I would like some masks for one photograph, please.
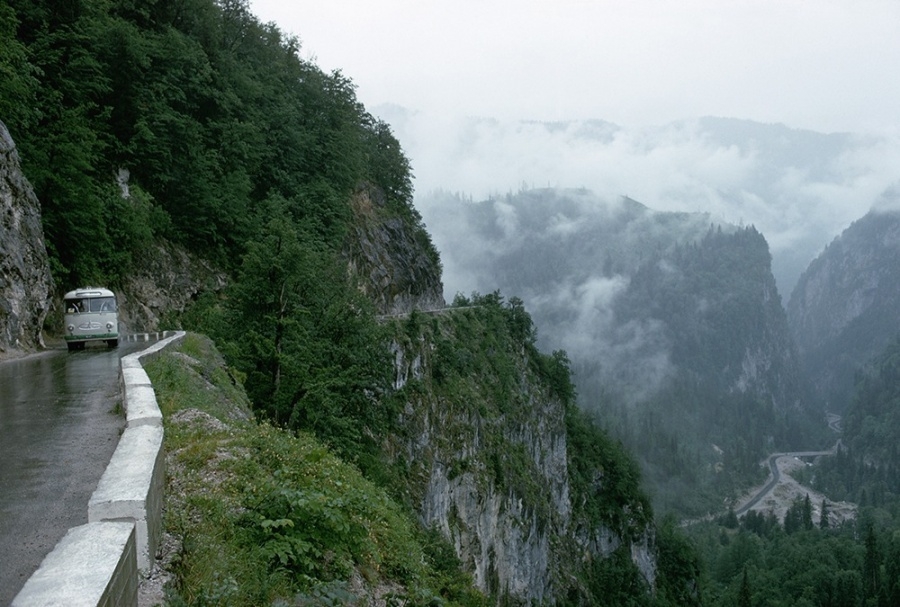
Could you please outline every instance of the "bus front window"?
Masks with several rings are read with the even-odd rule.
[[[90,299],[90,312],[116,312],[116,302],[114,297],[102,297],[100,298],[94,298]]]

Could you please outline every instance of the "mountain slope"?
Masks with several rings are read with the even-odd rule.
[[[570,354],[581,407],[602,412],[603,419],[641,459],[661,506],[694,512],[708,507],[756,473],[757,463],[768,447],[804,440],[809,424],[797,358],[771,269],[771,258],[765,238],[754,228],[712,227],[706,214],[658,213],[628,198],[612,204],[584,190],[529,190],[477,203],[445,195],[428,214],[442,219],[440,232],[445,266],[453,277],[467,275],[476,290],[494,285],[524,301],[538,326],[540,344],[549,349],[563,348]]]
[[[896,304],[900,299],[900,211],[872,211],[851,225],[815,259],[801,277],[787,307],[788,318],[806,372],[810,378],[816,400],[828,410],[841,412],[845,410],[851,399],[855,373],[870,359],[884,349],[900,328],[900,309]]]

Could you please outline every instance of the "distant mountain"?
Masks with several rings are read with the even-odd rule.
[[[809,263],[839,232],[869,209],[872,200],[897,179],[896,167],[900,159],[900,137],[818,132],[731,118],[709,117],[644,127],[622,126],[599,120],[541,122],[426,114],[392,106],[379,106],[375,112],[390,123],[409,157],[415,174],[416,204],[437,241],[442,229],[428,209],[430,194],[439,188],[460,193],[478,200],[528,187],[586,188],[609,200],[625,194],[650,204],[655,210],[709,213],[715,222],[753,225],[766,236],[773,258],[772,270],[780,291],[787,297]]]
[[[798,361],[771,268],[771,258],[766,241],[755,228],[712,224],[706,214],[656,212],[627,197],[611,203],[585,190],[538,189],[477,202],[446,194],[431,199],[431,216],[440,223],[437,245],[445,251],[443,261],[448,282],[466,282],[473,290],[499,290],[522,299],[534,318],[540,343],[548,349],[565,348],[570,356],[582,407],[600,411],[609,427],[640,457],[662,506],[698,512],[734,488],[742,475],[753,474],[766,448],[800,439],[806,423]]]
[[[811,381],[814,396],[826,409],[841,412],[851,401],[855,373],[884,349],[900,329],[900,211],[871,211],[852,224],[815,259],[801,277],[792,295],[787,309],[789,321],[805,370]]]
[[[865,365],[858,375],[854,395],[844,421],[844,441],[854,454],[868,463],[892,468],[893,493],[900,491],[900,339],[894,338],[882,351]]]

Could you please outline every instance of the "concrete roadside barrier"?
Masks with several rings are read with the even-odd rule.
[[[13,601],[13,607],[84,606],[136,606],[140,576],[148,574],[152,566],[162,532],[162,510],[164,486],[164,463],[162,418],[151,383],[140,362],[141,357],[155,354],[174,341],[183,337],[185,332],[176,332],[141,352],[122,357],[120,364],[120,380],[127,423],[116,449],[88,504],[88,524],[72,528],[44,560]]]
[[[137,604],[138,576],[136,557],[135,526],[130,522],[93,523],[71,528],[26,583],[12,603],[12,607],[58,606],[75,607],[114,606],[129,606]]]
[[[137,567],[141,572],[148,573],[153,561],[161,534],[164,481],[163,444],[163,427],[144,425],[125,428],[115,451],[88,504],[88,522],[117,521],[132,521],[136,528],[137,554]]]

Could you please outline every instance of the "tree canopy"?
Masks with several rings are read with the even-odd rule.
[[[340,72],[327,73],[300,57],[300,41],[253,17],[247,0],[186,0],[182,2],[83,0],[10,0],[0,10],[0,114],[20,149],[24,169],[41,202],[45,229],[55,277],[63,284],[102,282],[113,284],[129,270],[128,259],[119,252],[144,238],[146,229],[234,269],[268,197],[279,195],[292,216],[333,249],[339,248],[349,221],[348,195],[363,181],[383,189],[392,212],[421,221],[411,206],[412,186],[408,162],[388,125],[369,114],[356,98],[354,84]],[[129,189],[141,202],[123,202],[113,186],[121,168],[127,171]]]

